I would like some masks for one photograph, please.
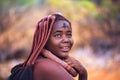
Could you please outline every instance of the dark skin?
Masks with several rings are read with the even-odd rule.
[[[86,70],[79,61],[72,57],[67,57],[69,58],[65,59],[65,63],[66,62],[77,71],[79,75],[79,79],[77,80],[87,80],[87,71]]]
[[[55,55],[61,59],[64,59],[68,57],[69,53],[69,51],[70,51],[73,44],[72,33],[71,27],[70,26],[68,22],[60,20],[61,21],[56,22],[53,27],[50,37],[47,43],[46,48],[50,51]]]
[[[85,68],[81,65],[79,61],[71,57],[69,57],[69,51],[70,51],[73,44],[72,33],[71,27],[70,26],[68,22],[64,20],[56,21],[54,25],[48,41],[46,44],[45,48],[56,56],[62,60],[64,60],[69,65],[74,68],[79,75],[79,79],[77,80],[87,80],[87,72]],[[36,61],[36,64],[34,68],[34,80],[74,80],[73,76],[62,66],[56,62],[51,60],[47,58],[42,57],[40,58]]]

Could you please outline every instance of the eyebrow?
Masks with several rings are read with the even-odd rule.
[[[56,32],[60,33],[63,31],[60,30],[58,30],[52,33],[58,33]],[[71,33],[73,32],[71,31],[66,31]]]
[[[61,33],[63,31],[60,30],[58,30],[54,32],[52,33]]]

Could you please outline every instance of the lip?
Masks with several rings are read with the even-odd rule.
[[[60,48],[62,52],[69,52],[70,50],[70,46],[64,46]]]

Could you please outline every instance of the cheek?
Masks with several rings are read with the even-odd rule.
[[[49,50],[54,54],[57,56],[59,52],[59,40],[50,39],[52,40],[49,41],[49,45],[48,50]]]
[[[60,44],[59,40],[52,39],[51,42],[54,47],[59,47],[59,42]]]
[[[59,40],[57,40],[53,38],[51,38],[49,42],[51,47],[55,47],[54,48],[59,46]]]
[[[74,41],[75,40],[71,39],[70,38],[71,46],[73,46],[74,42]]]
[[[58,43],[55,41],[51,41],[51,46],[55,46],[54,47],[58,46]]]

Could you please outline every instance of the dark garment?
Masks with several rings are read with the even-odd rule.
[[[8,79],[9,80],[33,80],[33,71],[32,73],[33,69],[33,65],[28,66],[24,67],[23,66],[22,64],[18,64],[20,65],[16,65],[16,66],[12,68],[11,73],[11,74]]]

